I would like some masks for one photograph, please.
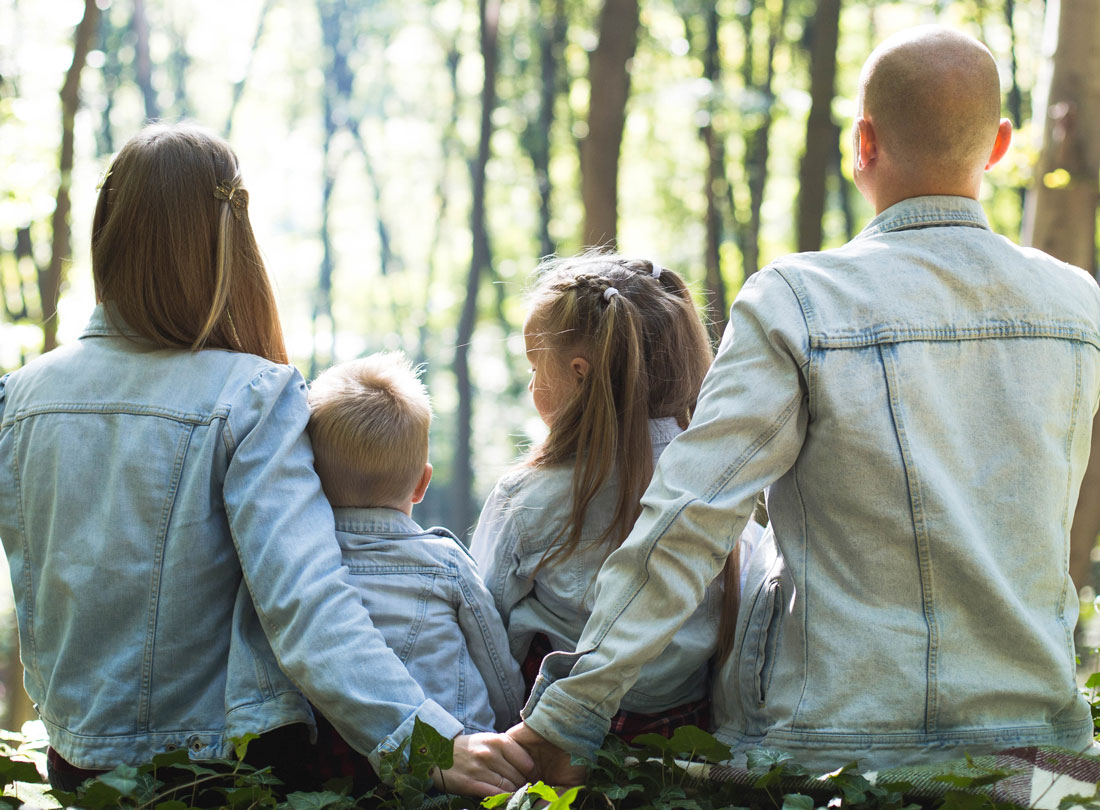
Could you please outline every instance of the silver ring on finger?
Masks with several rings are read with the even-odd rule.
[[[498,775],[498,786],[501,790],[505,790],[505,780],[502,775]]]

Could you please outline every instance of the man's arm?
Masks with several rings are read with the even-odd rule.
[[[574,653],[548,656],[524,714],[526,726],[558,749],[588,757],[599,747],[622,697],[636,681],[640,668],[658,656],[703,598],[706,587],[720,571],[752,513],[755,495],[791,468],[802,446],[808,422],[805,374],[809,354],[805,319],[794,293],[776,269],[764,269],[747,281],[734,305],[729,325],[713,367],[703,383],[699,404],[690,427],[665,449],[643,501],[643,511],[632,532],[601,568],[596,584],[597,602]]]

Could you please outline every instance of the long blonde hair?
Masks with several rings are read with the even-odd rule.
[[[243,190],[237,157],[223,139],[194,125],[151,125],[127,142],[113,161],[103,181],[94,214],[92,240],[92,266],[97,297],[104,302],[108,319],[120,319],[128,328],[159,346],[186,349],[217,348],[260,355],[274,362],[287,363],[287,354],[271,285],[248,218],[247,191]]]
[[[532,296],[528,327],[550,351],[578,353],[589,362],[589,370],[556,413],[546,440],[532,451],[527,463],[533,467],[573,464],[572,497],[569,519],[537,567],[571,556],[580,545],[587,512],[593,500],[613,475],[618,474],[619,487],[611,522],[595,542],[617,547],[629,533],[640,512],[640,499],[654,472],[649,422],[653,418],[672,417],[685,428],[694,410],[700,386],[714,356],[690,293],[680,276],[647,260],[634,260],[610,254],[589,253],[578,257],[551,260],[539,266],[540,279]]]

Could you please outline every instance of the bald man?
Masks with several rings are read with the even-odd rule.
[[[860,83],[861,112],[854,126],[856,183],[878,214],[855,240],[837,250],[788,256],[759,271],[743,286],[690,428],[670,444],[660,460],[637,525],[598,574],[596,607],[574,654],[549,655],[520,725],[508,732],[526,745],[549,779],[578,779],[564,752],[590,757],[641,666],[658,655],[699,602],[752,514],[754,494],[766,488],[773,537],[749,560],[732,654],[717,669],[714,693],[718,737],[740,755],[756,744],[786,750],[807,766],[826,771],[858,759],[864,771],[1040,743],[1084,750],[1092,740],[1091,712],[1076,688],[1073,633],[1079,600],[1068,574],[1069,533],[1100,391],[1100,291],[1085,272],[993,234],[977,200],[983,172],[1002,157],[1010,142],[1010,122],[1001,119],[995,62],[984,45],[953,30],[914,28],[884,42],[868,59]]]

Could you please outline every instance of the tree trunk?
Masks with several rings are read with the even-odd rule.
[[[561,61],[567,30],[567,19],[564,0],[553,0],[553,12],[548,15],[543,13],[543,0],[532,0],[532,9],[539,21],[538,36],[539,42],[540,90],[539,115],[534,125],[528,124],[528,135],[526,139],[535,174],[539,195],[539,232],[540,256],[553,255],[556,251],[555,243],[550,234],[551,208],[550,154],[551,132],[554,122],[555,104],[558,97],[559,81],[558,65]]]
[[[1023,232],[1023,241],[1096,275],[1096,223],[1100,192],[1100,48],[1100,0],[1050,0],[1046,13],[1059,15],[1041,153],[1032,190],[1028,194]],[[1100,418],[1094,422],[1092,452],[1081,489],[1071,531],[1071,574],[1078,588],[1089,583],[1090,555],[1100,529]]]
[[[471,218],[472,254],[464,301],[457,330],[454,369],[458,394],[458,405],[456,415],[456,437],[453,464],[453,490],[454,528],[462,536],[474,523],[473,472],[471,453],[473,412],[473,388],[469,366],[469,352],[477,317],[477,301],[482,273],[490,270],[492,258],[486,222],[485,198],[486,168],[489,159],[492,128],[492,112],[496,105],[496,80],[500,0],[479,0],[481,53],[484,65],[484,75],[481,99],[480,134],[477,155],[470,165],[472,185]]]
[[[244,73],[233,85],[232,94],[230,105],[223,128],[224,135],[227,139],[231,132],[234,116],[250,74],[257,49],[264,31],[266,20],[275,0],[265,0],[260,10]]]
[[[85,0],[85,13],[75,30],[73,59],[60,92],[62,112],[62,137],[59,162],[59,183],[55,207],[52,218],[52,250],[50,262],[45,272],[38,274],[43,324],[43,352],[47,352],[57,347],[57,305],[63,280],[66,263],[71,260],[71,238],[69,216],[71,204],[70,196],[74,155],[74,122],[80,99],[80,76],[97,29],[100,11],[94,0]]]
[[[804,152],[800,166],[798,212],[798,251],[816,251],[822,248],[822,225],[825,209],[827,176],[831,158],[835,152],[836,128],[832,119],[831,109],[834,93],[841,0],[819,0],[814,16],[806,21],[811,28],[811,108],[808,116]]]
[[[136,80],[143,97],[146,121],[158,120],[161,115],[155,89],[152,80],[152,64],[149,45],[150,30],[145,8],[145,0],[133,0],[133,11],[132,26],[135,37],[135,64]]]
[[[588,117],[588,132],[581,144],[581,188],[585,214],[583,243],[590,246],[601,245],[614,246],[617,236],[617,185],[620,152],[630,80],[628,63],[635,52],[639,19],[638,0],[605,0],[600,16],[598,45],[591,54],[589,72],[590,93]]]

